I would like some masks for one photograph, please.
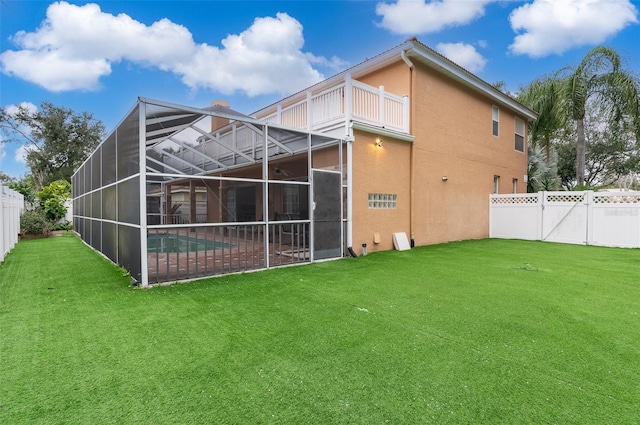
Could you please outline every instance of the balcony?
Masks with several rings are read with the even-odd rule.
[[[351,120],[403,133],[409,133],[409,97],[392,94],[386,91],[383,85],[377,88],[351,79],[348,74],[343,82],[323,91],[315,93],[310,90],[306,92],[306,97],[292,104],[283,107],[281,102],[275,106],[273,112],[257,116],[268,123],[282,125],[287,127],[321,132],[343,125]]]

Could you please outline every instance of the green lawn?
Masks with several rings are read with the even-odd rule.
[[[0,266],[0,424],[268,424],[272,423],[307,424],[467,424],[631,424],[640,422],[640,251],[505,240],[467,241],[371,255],[364,257],[220,278],[145,290],[132,288],[123,273],[70,235],[42,240],[21,241]]]

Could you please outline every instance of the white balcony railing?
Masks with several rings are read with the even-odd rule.
[[[405,133],[409,133],[409,96],[398,96],[385,91],[383,85],[378,88],[353,80],[347,75],[344,82],[322,92],[317,93],[307,92],[306,99],[285,107],[278,103],[275,112],[264,117],[258,117],[270,123],[278,124],[289,127],[318,131],[351,119],[376,126]]]
[[[294,103],[285,106],[277,104],[274,112],[256,116],[261,120],[291,128],[320,132],[334,130],[353,121],[407,134],[409,133],[409,96],[396,96],[388,92],[381,86],[377,88],[352,79],[347,75],[343,82],[320,92],[307,91],[306,96]],[[160,164],[164,166],[164,172],[194,174],[205,173],[220,167],[253,163],[261,156],[260,152],[263,148],[263,136],[250,127],[233,123],[211,133],[213,141],[201,136],[196,145],[182,144],[183,149],[178,152],[172,151],[162,151],[163,158]]]

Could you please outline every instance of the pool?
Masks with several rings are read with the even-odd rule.
[[[200,239],[184,235],[172,234],[168,233],[166,234],[149,234],[147,238],[147,252],[153,252],[168,253],[187,252],[211,250],[221,248],[230,248],[230,244],[218,241],[213,241],[204,239]]]

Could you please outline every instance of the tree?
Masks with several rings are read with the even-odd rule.
[[[565,127],[567,123],[566,115],[560,111],[561,104],[560,99],[560,88],[563,82],[555,76],[546,76],[532,81],[528,86],[522,88],[518,96],[518,100],[538,113],[538,119],[529,123],[528,131],[529,137],[529,144],[534,150],[539,147],[544,148],[547,164],[549,165],[551,158],[551,149],[554,141],[565,133]]]
[[[559,156],[558,169],[563,187],[569,189],[589,187],[607,187],[613,185],[622,178],[637,173],[640,169],[640,154],[637,139],[626,119],[615,122],[606,121],[606,112],[601,109],[602,105],[591,102],[587,107],[585,117],[585,169],[584,182],[581,184],[577,182],[576,168],[576,146],[573,135],[564,140],[557,140],[556,147]]]
[[[26,203],[28,204],[27,208],[34,206],[36,199],[36,195],[35,182],[32,176],[29,174],[16,181],[9,183],[8,187],[17,192],[22,194]]]
[[[593,102],[599,104],[608,122],[614,125],[625,119],[631,126],[636,139],[640,139],[640,82],[636,77],[622,68],[620,56],[612,49],[600,46],[588,52],[576,69],[568,68],[560,71],[559,75],[565,75],[559,80],[562,84],[560,88],[559,99],[562,103],[561,107],[576,124],[576,179],[579,186],[585,183],[585,118],[589,104]]]
[[[47,219],[54,223],[64,217],[67,211],[67,208],[65,204],[71,195],[71,184],[65,180],[57,180],[46,186],[42,190],[37,193],[37,195],[40,200],[40,207],[44,212]]]
[[[530,142],[534,147],[539,145],[545,148],[548,160],[552,146],[558,145],[558,169],[560,170],[564,186],[583,186],[586,178],[591,183],[597,181],[593,173],[602,175],[598,168],[585,168],[588,153],[595,156],[603,145],[595,142],[596,134],[592,135],[592,149],[587,153],[588,131],[607,126],[612,132],[606,144],[610,147],[618,143],[628,144],[630,134],[636,144],[640,136],[640,82],[637,77],[623,69],[620,56],[612,49],[601,46],[591,49],[576,68],[566,67],[551,75],[535,80],[521,91],[518,97],[520,101],[539,113],[539,118],[529,124],[529,132]],[[594,108],[598,110],[597,126],[586,128],[586,121],[589,110]],[[573,149],[576,158],[572,163],[575,168],[575,172],[569,172],[565,167],[570,161],[566,156]],[[613,165],[594,158],[590,160],[592,165],[598,164],[609,168]],[[613,140],[612,136],[625,137],[625,141]],[[573,148],[567,145],[570,139],[573,144]],[[605,152],[612,152],[607,147]]]
[[[15,182],[15,179],[12,177],[3,172],[0,171],[0,184],[7,185],[11,183]]]
[[[543,148],[539,145],[537,146],[529,145],[528,152],[527,187],[527,193],[534,193],[540,191],[549,191],[558,190],[560,184],[560,180],[558,176],[557,163],[557,155],[554,149],[543,152]]]
[[[48,102],[42,102],[39,110],[35,111],[20,105],[15,113],[10,114],[5,110],[0,110],[0,129],[7,138],[3,142],[16,142],[24,145],[28,153],[26,160],[37,187],[41,188],[59,179],[70,180],[73,173],[82,163],[99,143],[104,135],[105,129],[101,121],[94,119],[92,114],[87,112],[77,113],[70,109],[53,105]]]

